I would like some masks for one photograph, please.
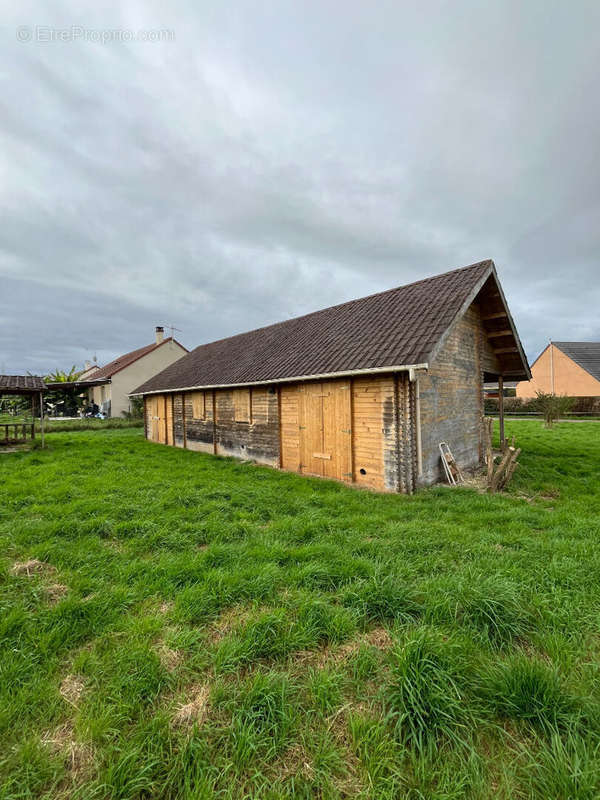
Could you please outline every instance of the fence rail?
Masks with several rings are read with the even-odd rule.
[[[0,443],[4,445],[9,444],[16,444],[28,441],[28,439],[33,440],[35,437],[35,423],[0,423]],[[10,435],[12,429],[12,436]],[[3,433],[3,438],[1,435]]]

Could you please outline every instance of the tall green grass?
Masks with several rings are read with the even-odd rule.
[[[167,798],[431,798],[594,798],[600,796],[600,474],[600,442],[594,423],[560,424],[548,432],[539,421],[508,422],[524,453],[508,495],[490,496],[441,486],[411,496],[381,495],[233,461],[150,444],[127,421],[117,420],[120,430],[84,420],[102,430],[49,432],[47,449],[5,454],[0,459],[0,798]],[[42,562],[28,575],[12,566],[32,559]],[[187,723],[176,721],[183,706]]]

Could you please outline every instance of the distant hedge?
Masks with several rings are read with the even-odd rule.
[[[526,399],[514,397],[504,397],[504,409],[506,414],[516,414],[521,413],[528,414],[541,412],[538,403],[537,398]],[[600,397],[572,397],[572,406],[568,414],[570,416],[583,414],[584,415],[596,415],[600,416]],[[492,414],[498,414],[498,398],[486,398],[484,404],[485,413]]]

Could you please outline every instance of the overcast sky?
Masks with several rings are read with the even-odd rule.
[[[19,373],[70,367],[95,354],[101,363],[153,340],[154,325],[171,323],[182,330],[176,336],[189,347],[488,258],[494,259],[529,358],[533,359],[548,340],[600,340],[600,2],[580,0],[329,2],[120,2],[21,3],[4,10],[0,59],[0,371]],[[119,28],[130,41],[94,41]],[[72,31],[76,41],[46,41],[64,35],[47,29]]]

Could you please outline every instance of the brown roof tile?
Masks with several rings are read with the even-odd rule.
[[[200,346],[140,386],[137,393],[186,388],[248,384],[311,376],[426,363],[436,345],[474,291],[494,270],[493,261],[487,260],[470,266],[282,322]]]
[[[129,366],[136,361],[170,341],[180,344],[170,336],[160,343],[153,343],[144,347],[132,351],[121,356],[102,367],[98,368],[88,379],[94,382],[100,378],[108,378],[125,368]]]
[[[46,388],[43,378],[37,376],[5,375],[0,375],[0,393],[4,392],[15,393],[19,391],[32,392],[44,391]]]

